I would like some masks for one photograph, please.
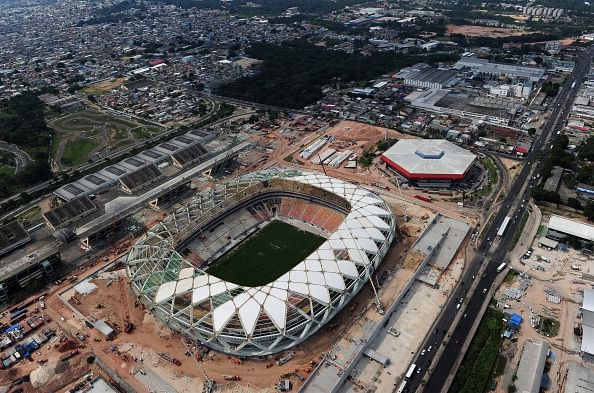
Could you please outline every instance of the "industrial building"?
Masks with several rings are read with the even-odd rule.
[[[84,195],[80,197],[69,201],[43,214],[44,220],[49,227],[55,230],[66,227],[95,212],[97,208],[94,203],[90,200],[88,196]]]
[[[381,155],[381,159],[390,167],[409,180],[417,181],[422,180],[440,180],[444,181],[463,180],[477,158],[474,154],[446,140],[438,139],[402,139]]]
[[[183,135],[174,137],[168,141],[129,157],[98,171],[58,188],[54,194],[63,200],[67,201],[87,195],[103,193],[121,184],[120,179],[149,165],[158,165],[166,161],[172,161],[180,167],[186,168],[206,158],[206,150],[203,145],[215,139],[217,135],[199,130],[192,130]]]
[[[590,357],[594,356],[594,289],[588,288],[584,289],[583,301],[581,309],[582,313],[582,332],[583,330],[581,349],[582,354]]]
[[[28,233],[18,221],[12,221],[0,227],[0,256],[7,254],[15,249],[24,245],[31,241],[31,238]]]
[[[568,363],[568,370],[564,388],[564,393],[589,393],[594,392],[594,370],[574,363]]]
[[[160,180],[162,178],[162,174],[154,164],[150,164],[126,175],[119,179],[120,187],[125,193],[132,194],[144,189],[155,182]]]
[[[589,244],[594,242],[594,226],[592,225],[571,219],[556,215],[552,215],[549,221],[546,237],[565,243],[574,243]]]
[[[516,375],[518,376],[514,383],[518,392],[525,393],[539,393],[545,368],[546,360],[549,354],[550,350],[549,344],[542,340],[539,340],[534,342],[528,341],[525,343]]]
[[[506,126],[521,107],[519,104],[507,100],[494,97],[485,97],[481,96],[473,97],[467,94],[461,93],[453,93],[449,90],[445,89],[435,89],[431,88],[424,91],[414,91],[404,99],[410,103],[411,107],[420,109],[440,114],[449,114],[471,119],[482,120],[491,124]]]
[[[396,79],[402,79],[405,85],[427,88],[444,89],[454,85],[458,82],[457,71],[453,70],[448,70],[432,67],[424,63],[420,63],[413,66],[404,68],[392,77]]]
[[[482,59],[467,57],[462,57],[452,68],[460,70],[468,69],[476,73],[487,74],[497,78],[505,77],[510,78],[518,78],[527,79],[533,82],[537,82],[544,77],[546,71],[544,68],[515,65],[514,64],[496,63],[490,62],[486,59]]]
[[[61,258],[59,252],[56,252],[54,247],[49,247],[47,252],[41,250],[31,254],[22,256],[18,258],[3,258],[0,264],[0,304],[6,304],[16,296],[31,290],[40,288],[52,281],[55,271],[55,267],[61,263]]]

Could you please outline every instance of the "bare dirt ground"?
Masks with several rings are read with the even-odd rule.
[[[446,32],[450,34],[461,34],[467,36],[478,36],[476,37],[486,36],[498,38],[499,37],[515,36],[519,36],[532,33],[526,31],[515,29],[483,26],[467,25],[458,25],[446,24]]]
[[[511,182],[514,180],[522,168],[523,167],[523,163],[521,162],[505,158],[504,158],[499,157],[500,160],[506,169],[507,170],[510,181]]]
[[[385,135],[389,138],[405,139],[411,137],[394,130],[383,127],[379,127],[358,122],[345,120],[340,122],[327,131],[326,135],[334,136],[336,139],[335,145],[353,150],[359,155],[361,152],[373,148],[377,142],[381,140]]]
[[[582,273],[594,267],[594,259],[571,249],[567,252],[557,251],[550,251],[533,243],[534,253],[532,258],[512,261],[514,268],[520,271],[524,271],[531,275],[531,283],[525,295],[518,301],[506,301],[509,307],[507,311],[518,313],[522,315],[524,319],[521,329],[516,336],[519,340],[515,343],[506,342],[504,351],[510,355],[511,360],[506,368],[510,368],[515,371],[519,363],[524,343],[529,340],[543,340],[550,344],[555,355],[555,361],[551,363],[549,374],[552,391],[561,391],[564,373],[568,364],[582,362],[579,356],[580,340],[573,333],[574,324],[579,321],[579,306],[581,305],[583,289],[590,286],[591,282],[582,279]],[[540,315],[551,317],[560,323],[559,331],[557,335],[549,337],[540,333],[531,326],[529,316],[531,311]],[[553,288],[561,295],[561,304],[556,304],[549,301],[545,288]],[[517,278],[512,282],[504,283],[498,292],[498,296],[510,287],[518,287]],[[497,391],[503,393],[507,391],[507,383],[500,383]],[[537,261],[538,256],[544,256],[551,262]],[[572,264],[579,266],[580,270],[571,269]]]
[[[109,91],[118,88],[124,84],[127,78],[110,78],[90,85],[84,89],[85,93],[90,94],[101,94]]]
[[[107,286],[110,279],[103,277],[92,281],[99,287],[92,294],[76,296],[80,303],[70,301],[71,305],[85,315],[98,319],[106,319],[121,328],[127,313],[137,328],[130,334],[121,333],[115,340],[107,342],[94,330],[89,329],[67,308],[56,299],[52,299],[49,304],[56,318],[64,318],[65,329],[89,335],[86,345],[134,386],[140,386],[137,378],[125,377],[138,367],[149,368],[161,378],[180,392],[201,390],[203,374],[193,360],[185,356],[186,349],[181,336],[171,330],[147,312],[134,305],[134,298],[125,280],[123,285],[116,281]],[[296,372],[303,376],[307,375],[323,353],[328,352],[340,337],[350,337],[349,327],[355,314],[362,314],[372,301],[374,292],[366,286],[344,310],[305,343],[294,349],[295,358],[283,366],[266,367],[275,357],[258,360],[244,360],[238,363],[235,358],[213,351],[199,363],[208,376],[220,383],[224,383],[222,375],[237,375],[241,377],[239,384],[271,389],[283,374]],[[380,266],[380,270],[396,269],[402,262],[402,256],[417,237],[405,235],[396,242]],[[380,294],[384,302],[388,303],[406,282],[414,267],[401,269],[389,283],[385,284]],[[430,211],[414,204],[406,208],[411,218],[407,224],[411,233],[419,233],[426,224]],[[182,366],[176,367],[163,361],[153,354],[166,352],[182,361]],[[397,216],[403,214],[403,203],[390,204]],[[292,381],[296,389],[300,381],[294,378]],[[135,359],[143,358],[142,363],[135,363]],[[121,305],[127,303],[128,313]],[[193,379],[189,386],[188,377]]]

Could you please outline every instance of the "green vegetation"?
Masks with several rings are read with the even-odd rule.
[[[497,360],[494,371],[495,376],[498,376],[503,375],[507,361],[506,357],[502,355],[498,355]]]
[[[0,140],[15,144],[29,153],[34,161],[16,176],[13,169],[9,171],[7,169],[0,171],[0,199],[19,193],[28,186],[47,180],[52,176],[48,163],[49,137],[51,131],[47,126],[44,116],[43,103],[32,93],[27,92],[0,103]]]
[[[539,326],[537,330],[542,334],[548,337],[553,337],[557,335],[559,331],[560,326],[560,322],[554,319],[546,317],[541,317]]]
[[[0,122],[0,140],[15,144],[22,148],[29,148],[42,147],[47,149],[49,145],[49,138],[50,130],[45,122],[43,110],[43,104],[33,93],[24,93],[1,103]],[[32,157],[35,158],[47,158],[47,154],[43,157]]]
[[[559,166],[565,168],[571,168],[575,166],[575,159],[573,155],[566,151],[570,142],[566,135],[560,135],[554,140],[550,155],[544,163],[540,173],[544,181],[549,177],[554,166]],[[544,190],[543,184],[540,184],[532,190],[532,197],[537,201],[543,201],[557,204],[561,203],[561,198],[558,192]],[[580,176],[585,177],[590,176],[585,173],[578,174],[578,181],[581,181]]]
[[[376,149],[380,151],[385,151],[387,150],[399,140],[397,139],[387,139],[385,140],[380,140],[376,145]]]
[[[515,278],[518,274],[515,270],[511,269],[509,269],[509,270],[507,273],[505,279],[504,277],[504,282],[510,284],[515,280]]]
[[[0,175],[10,176],[15,174],[15,169],[14,167],[4,166],[0,166]]]
[[[29,222],[41,218],[41,208],[38,206],[34,206],[17,216],[16,219],[24,225],[27,226]]]
[[[528,211],[526,210],[523,215],[521,221],[514,234],[514,236],[510,245],[510,249],[513,249],[519,240],[528,219],[529,215]]]
[[[374,156],[373,152],[371,151],[364,151],[361,155],[358,160],[359,164],[363,167],[368,167],[372,164]]]
[[[246,239],[219,259],[208,269],[208,273],[225,280],[241,285],[252,287],[263,285],[274,280],[291,269],[305,258],[326,240],[322,237],[299,229],[293,226],[280,221],[273,221],[265,227]]]
[[[212,117],[209,121],[215,121],[230,116],[234,113],[235,109],[235,106],[227,103],[222,103],[217,111]]]
[[[449,390],[452,393],[475,393],[485,391],[490,381],[493,368],[498,357],[498,353],[501,341],[501,336],[505,327],[502,322],[503,313],[490,307],[486,311],[485,315],[481,322]]]
[[[150,135],[143,127],[136,127],[131,130],[132,133],[136,139],[147,139],[151,136]]]
[[[61,160],[63,164],[70,167],[77,166],[85,162],[89,159],[89,154],[99,145],[95,141],[87,139],[79,139],[74,141],[66,143],[64,150]]]
[[[495,184],[497,182],[498,176],[498,172],[497,167],[493,162],[491,159],[486,157],[486,158],[481,159],[480,161],[487,170],[489,174],[489,179],[491,183],[491,184]]]
[[[325,49],[302,40],[296,40],[279,45],[264,43],[255,44],[246,49],[246,56],[264,61],[257,76],[243,78],[221,86],[217,90],[218,94],[255,102],[289,108],[300,108],[314,103],[322,97],[322,88],[338,78],[344,82],[368,80],[378,76],[419,62],[432,63],[443,61],[453,61],[459,58],[458,54],[406,55],[387,52],[381,52],[365,55],[358,53],[349,54]]]
[[[550,81],[548,81],[543,84],[542,89],[541,91],[547,95],[549,97],[555,97],[558,93],[560,88],[560,84],[558,83],[554,83]]]

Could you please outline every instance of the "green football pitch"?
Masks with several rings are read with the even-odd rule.
[[[289,224],[279,221],[274,221],[243,241],[221,257],[208,269],[208,273],[213,275],[223,280],[244,286],[253,287],[264,285],[276,279],[294,267],[320,246],[326,239],[320,236],[304,231]]]

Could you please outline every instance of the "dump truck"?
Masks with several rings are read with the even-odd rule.
[[[223,375],[223,377],[225,380],[232,381],[239,381],[242,379],[239,376],[235,375]]]

